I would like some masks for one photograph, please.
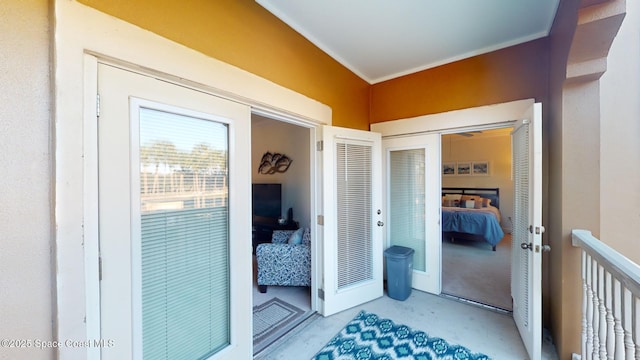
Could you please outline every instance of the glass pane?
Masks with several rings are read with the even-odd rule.
[[[389,215],[390,221],[389,226],[390,246],[396,245],[408,247],[414,249],[413,266],[414,270],[425,271],[425,245],[426,241],[425,228],[425,148],[407,150],[391,151],[389,161],[390,165],[389,174],[390,178],[389,187]]]
[[[229,238],[228,231],[228,132],[226,124],[149,109],[140,109],[140,168],[142,283],[142,325],[143,355],[145,359],[198,359],[207,357],[228,345],[230,340]]]

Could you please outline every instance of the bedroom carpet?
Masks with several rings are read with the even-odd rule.
[[[511,234],[506,234],[502,241],[498,245],[496,251],[492,251],[490,245],[484,242],[457,240],[453,243],[447,240],[443,241],[442,254],[442,293],[497,307],[505,310],[512,311],[512,304],[510,292],[511,270]]]
[[[323,348],[314,356],[313,360],[358,359],[420,359],[489,360],[490,358],[483,354],[475,353],[462,346],[450,344],[442,338],[432,337],[422,331],[415,331],[406,325],[396,324],[391,320],[382,318],[375,314],[362,310]]]

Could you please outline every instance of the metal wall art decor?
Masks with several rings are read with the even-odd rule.
[[[268,174],[283,173],[287,171],[292,162],[293,161],[284,154],[267,152],[263,156],[258,169],[258,173],[263,174]]]

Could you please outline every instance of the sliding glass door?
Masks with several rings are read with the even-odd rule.
[[[98,130],[99,144],[99,240],[101,272],[100,293],[100,318],[101,338],[111,340],[114,345],[100,348],[102,359],[234,359],[251,357],[251,272],[242,269],[251,269],[250,200],[250,153],[245,144],[250,141],[250,109],[246,106],[101,63],[99,67],[100,114]]]

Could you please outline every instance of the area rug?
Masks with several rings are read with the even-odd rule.
[[[388,319],[383,319],[372,313],[362,311],[321,350],[314,356],[314,360],[337,360],[358,359],[356,360],[401,359],[434,360],[440,359],[447,360],[489,360],[488,356],[477,353],[473,353],[468,349],[462,346],[450,344],[440,338],[432,337],[421,331],[415,331],[405,325],[398,325]]]
[[[258,353],[304,320],[304,316],[305,312],[297,307],[275,297],[253,308],[253,337],[254,353]]]

